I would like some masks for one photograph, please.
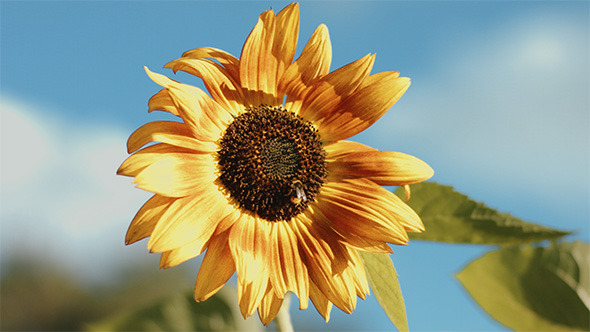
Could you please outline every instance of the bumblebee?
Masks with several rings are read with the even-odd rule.
[[[300,202],[304,202],[308,200],[307,199],[302,183],[298,180],[296,180],[292,182],[291,187],[293,190],[291,196],[291,202],[297,205],[302,203]]]

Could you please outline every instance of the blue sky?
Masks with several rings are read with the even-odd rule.
[[[328,25],[333,48],[332,70],[372,52],[377,54],[373,72],[396,70],[413,79],[411,88],[378,123],[353,139],[381,149],[406,152],[427,161],[437,172],[432,180],[449,185],[479,201],[523,219],[560,229],[579,231],[569,238],[590,241],[590,134],[589,3],[585,1],[307,1],[300,3],[301,19],[299,51],[319,24]],[[0,3],[1,212],[2,264],[13,254],[29,254],[51,259],[89,282],[102,282],[118,267],[136,261],[157,263],[158,258],[147,254],[143,243],[124,248],[123,235],[132,216],[148,195],[132,187],[130,180],[113,174],[126,155],[125,144],[128,135],[141,124],[161,118],[160,114],[147,114],[147,99],[160,89],[143,72],[142,66],[172,76],[162,65],[190,49],[203,46],[218,47],[237,56],[259,14],[270,7],[278,11],[289,3],[281,1],[182,1],[176,2],[144,1],[4,1]],[[453,276],[469,261],[492,248],[415,242],[397,250],[393,256],[405,297],[410,327],[414,330],[504,330],[474,305]],[[313,309],[293,312],[295,319],[315,328],[385,330],[391,326],[373,297],[359,304],[353,316],[334,310],[331,323],[325,327]],[[201,86],[198,80],[179,74],[174,78]]]

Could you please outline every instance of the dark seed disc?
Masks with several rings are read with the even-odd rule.
[[[325,155],[318,133],[311,123],[307,122],[297,115],[278,107],[261,106],[250,109],[238,116],[227,128],[221,141],[218,153],[220,174],[219,179],[230,195],[241,207],[257,214],[268,221],[289,220],[303,211],[319,192],[327,174]]]

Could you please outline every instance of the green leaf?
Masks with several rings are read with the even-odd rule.
[[[457,243],[489,244],[506,245],[557,239],[570,233],[557,230],[531,223],[525,222],[506,213],[501,213],[469,198],[465,195],[454,191],[452,187],[431,182],[411,185],[411,198],[408,203],[420,216],[426,229],[423,233],[410,233],[411,239]],[[398,188],[395,193],[404,200],[405,196],[403,188]]]
[[[488,253],[471,263],[456,276],[476,302],[495,319],[510,328],[520,331],[541,331],[590,330],[590,245],[579,242],[573,243],[559,243],[546,247],[509,247]]]
[[[261,331],[260,324],[255,320],[244,320],[239,313],[235,292],[225,287],[205,302],[196,302],[193,298],[193,292],[176,293],[148,306],[138,309],[134,308],[130,310],[88,325],[86,330],[93,331],[229,331]]]
[[[389,255],[385,254],[380,254],[360,252],[366,268],[369,283],[374,293],[376,298],[393,324],[397,327],[399,331],[408,331],[408,326],[404,302],[398,280],[398,276]]]

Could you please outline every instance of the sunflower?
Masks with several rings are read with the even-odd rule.
[[[376,56],[370,54],[330,73],[331,45],[326,25],[319,25],[297,59],[293,62],[299,30],[299,7],[293,2],[277,14],[270,10],[263,12],[245,42],[239,59],[224,51],[208,47],[191,50],[164,66],[176,72],[180,70],[199,77],[209,93],[145,69],[150,78],[164,88],[149,99],[149,109],[170,112],[182,121],[154,121],[144,125],[130,135],[127,145],[130,156],[118,169],[118,174],[134,177],[137,187],[155,194],[139,209],[126,234],[127,245],[149,237],[148,250],[161,254],[160,267],[170,268],[205,252],[196,280],[194,295],[198,302],[213,296],[237,271],[238,302],[242,315],[247,318],[257,310],[263,324],[270,324],[280,308],[286,293],[292,292],[299,298],[299,309],[307,309],[309,298],[327,322],[333,304],[348,314],[355,309],[357,296],[363,299],[370,292],[359,251],[391,253],[390,244],[408,244],[408,232],[421,232],[424,228],[419,216],[401,200],[382,186],[407,186],[430,178],[434,171],[423,161],[403,153],[378,150],[346,139],[364,130],[380,118],[407,90],[411,81],[394,71],[369,74]]]

